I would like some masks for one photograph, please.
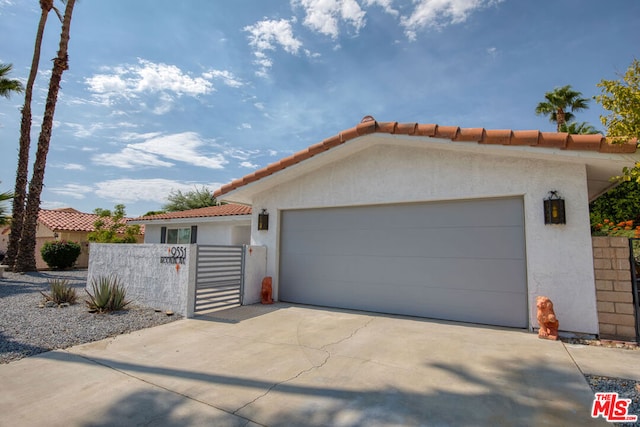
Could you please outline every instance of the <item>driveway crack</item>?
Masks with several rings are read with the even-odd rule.
[[[240,411],[268,395],[273,389],[281,385],[294,380],[305,374],[318,369],[324,367],[331,357],[331,352],[325,349],[328,347],[336,345],[346,341],[354,337],[358,332],[367,327],[375,318],[370,318],[366,323],[355,329],[354,329],[350,335],[335,342],[326,344],[319,348],[309,347],[311,346],[300,345],[300,347],[324,352],[326,356],[322,362],[317,365],[314,365],[297,373],[296,375],[276,383],[269,387],[265,392],[237,409],[233,413],[235,416]]]

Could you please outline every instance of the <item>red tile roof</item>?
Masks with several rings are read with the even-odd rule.
[[[251,215],[251,207],[248,206],[230,203],[222,205],[182,211],[171,212],[136,218],[135,221],[143,221],[161,220],[185,218],[219,217],[224,216]]]
[[[71,231],[90,232],[95,230],[94,223],[99,219],[103,219],[108,227],[111,223],[110,218],[102,218],[98,215],[94,214],[83,213],[71,208],[63,208],[52,210],[40,209],[38,217],[38,221],[53,231]]]
[[[480,144],[511,145],[517,146],[521,145],[568,150],[594,151],[602,153],[636,153],[637,139],[622,143],[613,144],[600,134],[590,135],[576,135],[564,133],[542,132],[535,130],[490,130],[482,128],[462,128],[454,126],[442,126],[435,124],[403,123],[393,122],[377,122],[372,116],[365,116],[357,126],[350,128],[294,154],[223,186],[214,192],[214,197],[219,197],[238,188],[275,173],[285,168],[303,161],[355,138],[374,133],[416,136],[446,139],[458,142],[467,142]]]

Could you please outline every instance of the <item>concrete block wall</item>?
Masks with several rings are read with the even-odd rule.
[[[635,341],[636,336],[634,306],[633,302],[629,239],[625,237],[592,236],[593,247],[594,265],[597,309],[599,322],[600,338],[630,340]]]

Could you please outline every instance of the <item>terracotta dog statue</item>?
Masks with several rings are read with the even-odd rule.
[[[538,337],[543,339],[558,340],[558,334],[559,322],[555,314],[552,301],[547,296],[538,296],[536,301],[537,311],[537,319],[540,327]]]
[[[271,276],[267,276],[262,280],[261,295],[261,303],[264,304],[273,304],[272,295],[272,278]]]

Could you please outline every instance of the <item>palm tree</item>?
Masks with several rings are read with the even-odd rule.
[[[548,115],[550,122],[557,124],[557,131],[560,132],[562,125],[573,120],[574,116],[571,112],[588,109],[588,99],[581,97],[582,93],[572,89],[570,84],[562,87],[553,89],[553,91],[544,93],[546,101],[539,103],[535,111],[537,115]]]
[[[597,134],[602,133],[593,126],[586,122],[572,122],[570,123],[564,123],[559,131],[564,132],[571,134]]]
[[[32,271],[36,269],[35,252],[37,219],[40,206],[40,198],[44,181],[46,161],[49,148],[57,99],[63,72],[68,69],[68,45],[70,37],[70,28],[73,10],[76,0],[67,0],[65,9],[58,53],[55,59],[50,79],[49,87],[37,150],[30,183],[25,211],[23,217],[23,226],[19,248],[15,263],[14,270],[22,272],[27,271]]]
[[[61,22],[62,18],[58,9],[53,6],[53,0],[40,0],[41,13],[37,31],[30,72],[26,85],[24,105],[22,109],[18,161],[14,191],[13,208],[13,218],[7,251],[4,261],[6,265],[13,266],[15,261],[22,232],[28,175],[31,126],[32,122],[31,105],[33,88],[37,74],[44,31],[49,11],[54,10]]]
[[[8,76],[12,69],[12,64],[4,64],[0,63],[0,96],[8,98],[14,93],[20,93],[24,90],[22,84],[19,80],[11,79]]]

